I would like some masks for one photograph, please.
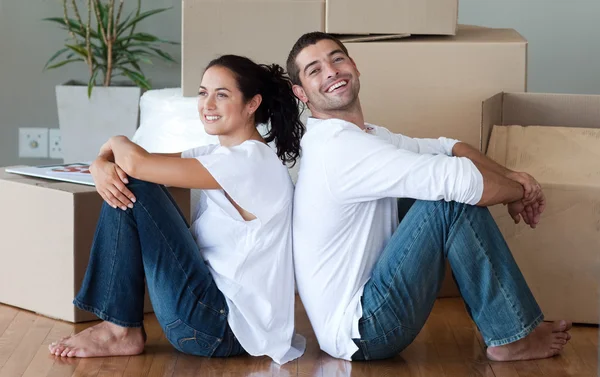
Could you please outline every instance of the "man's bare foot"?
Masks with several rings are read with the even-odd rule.
[[[526,360],[548,358],[559,354],[562,350],[565,344],[571,339],[571,335],[567,332],[572,328],[572,323],[562,320],[550,323],[546,321],[537,327],[526,337],[518,341],[502,346],[487,348],[487,356],[490,360],[499,361],[503,361]]]
[[[68,357],[95,357],[137,355],[143,352],[146,339],[146,334],[144,328],[126,328],[107,322],[102,322],[79,333],[68,337],[63,338],[49,345],[50,353],[57,356]]]

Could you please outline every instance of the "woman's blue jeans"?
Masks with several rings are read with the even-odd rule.
[[[89,263],[82,286],[74,302],[78,308],[92,312],[102,319],[124,327],[139,327],[143,326],[144,284],[145,279],[156,316],[170,343],[178,350],[188,354],[211,357],[225,357],[245,353],[227,324],[228,306],[222,293],[217,287],[202,257],[183,216],[167,189],[163,186],[130,178],[129,188],[137,199],[132,208],[125,211],[103,204],[94,239]]]
[[[409,199],[400,199],[399,204],[400,225],[386,246],[374,268],[371,279],[365,285],[362,301],[363,315],[359,322],[360,339],[354,340],[359,349],[353,356],[353,360],[383,359],[395,356],[412,342],[424,325],[432,309],[444,277],[446,259],[450,263],[455,279],[470,315],[478,327],[487,346],[499,346],[514,342],[528,335],[543,319],[542,313],[526,283],[505,241],[488,209],[454,202],[434,201],[416,201]]]

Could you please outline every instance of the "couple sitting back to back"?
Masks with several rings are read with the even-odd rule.
[[[545,207],[545,196],[533,176],[505,169],[465,143],[447,138],[417,140],[365,122],[360,103],[360,72],[342,42],[327,33],[314,32],[303,35],[292,48],[287,61],[287,75],[279,65],[259,65],[244,57],[224,54],[206,67],[199,90],[198,112],[207,133],[218,136],[220,143],[172,154],[151,154],[122,136],[113,137],[104,144],[91,168],[97,190],[104,200],[83,285],[73,303],[79,308],[92,312],[104,321],[75,335],[55,341],[49,347],[51,354],[66,357],[93,357],[140,354],[147,340],[143,325],[144,281],[147,285],[157,319],[171,344],[182,353],[206,357],[268,356],[281,365],[302,355],[306,346],[304,338],[294,332],[294,279],[321,349],[336,358],[348,360],[374,360],[394,357],[413,341],[429,316],[443,279],[445,262],[449,261],[464,301],[486,344],[488,359],[501,361],[546,358],[558,354],[570,338],[568,321],[547,323],[486,206],[504,203],[513,219],[535,228]],[[201,197],[189,225],[164,186],[201,189]],[[285,164],[295,164],[302,149],[302,161],[295,190]],[[304,130],[296,100],[303,102],[312,113]],[[269,123],[267,134],[260,135],[256,125]]]

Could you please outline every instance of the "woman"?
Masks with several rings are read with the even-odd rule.
[[[83,286],[73,302],[77,307],[94,313],[105,321],[78,334],[50,344],[51,354],[70,357],[89,357],[139,354],[144,350],[143,307],[145,278],[156,316],[170,342],[181,352],[208,357],[224,357],[242,354],[266,355],[281,364],[300,356],[304,350],[304,339],[294,334],[294,280],[291,249],[291,222],[293,187],[285,163],[294,163],[299,154],[299,142],[304,130],[290,83],[279,66],[258,65],[243,56],[225,55],[211,62],[205,70],[199,92],[198,111],[207,133],[219,136],[219,145],[204,146],[176,154],[151,154],[122,136],[112,137],[102,148],[91,169],[97,189],[104,201]],[[202,189],[202,195],[190,229],[163,185]],[[270,121],[269,133],[263,138],[255,126]],[[274,141],[276,153],[268,144]]]

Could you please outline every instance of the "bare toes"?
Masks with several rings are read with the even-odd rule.
[[[553,322],[552,327],[552,331],[555,332],[565,332],[572,328],[572,323],[564,320],[559,320],[561,321],[557,321]]]
[[[558,333],[553,333],[553,335],[555,339],[559,339],[568,340],[569,338],[569,334],[565,332],[560,332]]]

